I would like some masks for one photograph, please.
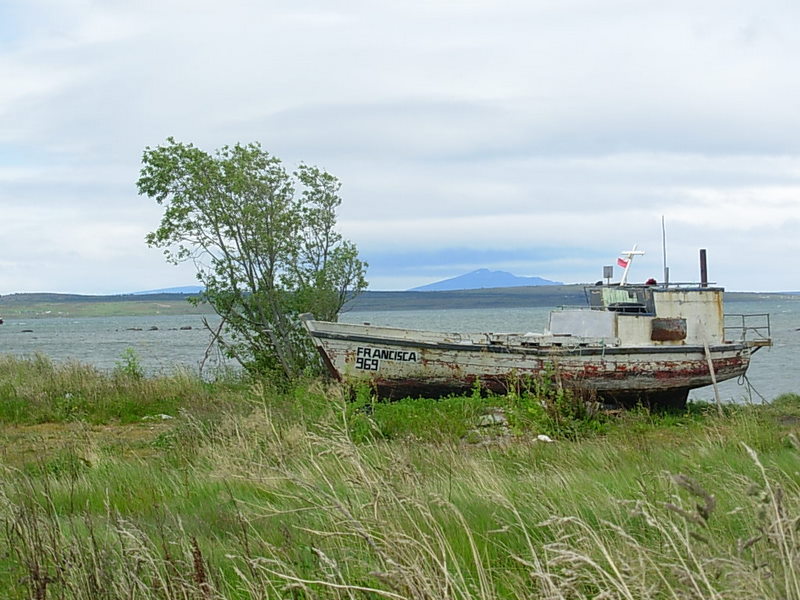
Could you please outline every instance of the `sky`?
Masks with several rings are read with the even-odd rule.
[[[322,167],[343,181],[339,227],[368,263],[370,290],[404,290],[484,267],[571,283],[597,281],[622,251],[637,243],[647,254],[635,260],[630,279],[662,278],[662,216],[666,226],[671,281],[698,280],[698,248],[708,249],[709,279],[734,291],[800,291],[800,4],[794,1],[504,0],[263,0],[0,0],[0,294],[41,291],[111,295],[195,283],[192,265],[171,266],[143,238],[159,224],[162,208],[136,190],[143,149],[164,143],[169,136],[209,151],[234,143],[258,142],[292,169],[302,162]]]

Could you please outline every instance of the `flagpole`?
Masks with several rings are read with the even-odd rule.
[[[663,214],[661,219],[662,229],[662,245],[663,267],[664,278],[663,282],[666,287],[669,283],[669,273],[667,263],[667,250],[666,241],[665,218]]]
[[[620,283],[620,285],[625,285],[627,282],[627,278],[630,267],[632,263],[632,253],[636,251],[637,245],[635,243],[630,254],[626,252],[621,253],[624,255],[627,255],[627,263],[624,270]]]
[[[625,285],[627,282],[627,278],[630,267],[632,263],[633,257],[639,255],[643,255],[644,251],[637,250],[637,244],[634,244],[633,248],[628,251],[623,251],[619,254],[626,257],[626,263],[624,271],[622,277],[620,281],[620,285]]]

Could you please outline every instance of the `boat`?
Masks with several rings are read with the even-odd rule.
[[[369,385],[382,397],[397,399],[408,397],[437,397],[468,392],[476,387],[497,393],[506,393],[521,383],[546,375],[577,391],[614,404],[684,408],[690,390],[728,380],[744,376],[754,352],[771,344],[769,314],[725,315],[723,307],[724,288],[707,283],[704,251],[701,252],[701,282],[697,283],[627,283],[627,276],[634,256],[643,253],[635,248],[617,262],[626,269],[619,283],[601,282],[585,287],[586,307],[551,310],[547,329],[542,333],[452,333],[314,320],[310,314],[300,316],[329,373],[335,378],[351,385]]]

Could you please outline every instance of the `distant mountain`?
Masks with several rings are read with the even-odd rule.
[[[469,273],[423,286],[417,287],[408,291],[447,291],[492,288],[497,288],[531,286],[564,285],[560,282],[552,281],[537,277],[520,277],[504,271],[494,271],[487,269],[479,269]]]
[[[144,291],[132,292],[131,295],[167,294],[197,294],[202,292],[205,288],[201,286],[183,286],[179,287],[175,287]]]

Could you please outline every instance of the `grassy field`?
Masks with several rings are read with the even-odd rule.
[[[26,360],[0,358],[0,594],[11,599],[418,598],[626,598],[799,598],[800,451],[796,434],[800,425],[800,396],[783,396],[769,405],[728,407],[722,416],[712,407],[693,405],[686,413],[654,415],[644,411],[608,414],[552,388],[486,398],[476,394],[459,398],[378,403],[363,389],[353,399],[339,387],[313,381],[283,391],[266,382],[225,381],[208,384],[184,373],[148,380],[129,362],[108,375],[78,364],[55,365],[40,357]]]

